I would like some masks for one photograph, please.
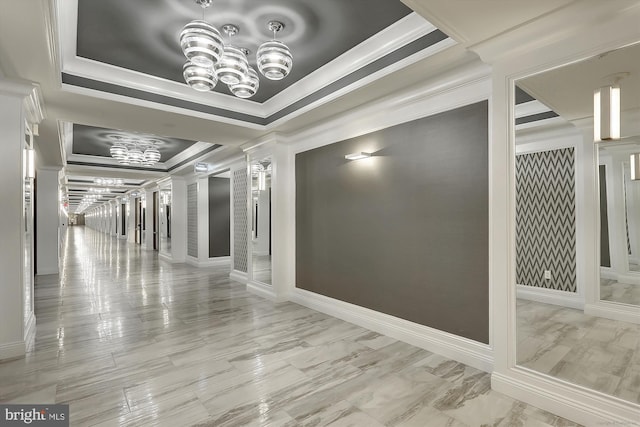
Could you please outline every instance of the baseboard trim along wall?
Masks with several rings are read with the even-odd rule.
[[[452,359],[486,372],[493,372],[493,349],[488,345],[389,315],[366,308],[297,288],[295,288],[289,298],[291,301],[360,326]]]
[[[636,305],[624,304],[606,301],[600,301],[594,304],[586,304],[584,310],[585,314],[593,316],[637,324],[640,324],[640,311]]]
[[[247,273],[236,270],[232,270],[229,276],[230,279],[240,283],[243,284],[247,284],[248,278]]]
[[[26,352],[26,346],[24,341],[15,342],[4,344],[0,344],[0,361],[3,360],[15,358],[24,356]]]
[[[230,265],[231,260],[231,256],[224,257],[220,257],[210,258],[207,260],[199,260],[196,258],[187,255],[186,262],[188,264],[200,268],[206,267],[223,266]]]
[[[272,286],[262,283],[253,281],[249,281],[246,286],[247,291],[274,302],[280,301],[277,296]]]
[[[494,372],[491,378],[492,389],[528,403],[542,409],[586,426],[607,425],[637,425],[638,419],[638,411],[637,406],[629,402],[570,384],[562,384],[555,380],[547,379],[542,375],[523,368],[515,368],[511,370],[514,375],[506,375]]]
[[[517,284],[517,298],[543,303],[582,310],[584,309],[584,299],[582,295],[575,293],[550,289],[528,286]]]

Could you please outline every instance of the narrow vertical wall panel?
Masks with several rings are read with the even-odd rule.
[[[232,175],[233,183],[233,193],[234,231],[233,229],[234,246],[233,269],[242,272],[248,272],[247,262],[248,226],[247,195],[247,173],[245,169],[234,170]]]
[[[198,216],[197,193],[197,183],[194,183],[187,186],[187,255],[197,258],[198,256]]]
[[[209,177],[209,257],[230,257],[230,182],[229,178],[215,177]]]

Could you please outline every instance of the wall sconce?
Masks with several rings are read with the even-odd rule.
[[[357,153],[352,153],[345,155],[345,159],[350,160],[358,160],[371,157],[371,153],[367,152],[355,152]]]
[[[258,183],[258,190],[261,191],[265,191],[266,189],[266,170],[259,170],[257,175]]]
[[[630,177],[631,175],[631,180],[637,181],[640,180],[640,153],[630,154],[630,166],[631,172]]]
[[[202,162],[198,162],[194,164],[194,172],[197,173],[208,173],[209,171],[209,164],[207,163]]]
[[[32,149],[24,149],[25,167],[25,174],[27,179],[35,179],[35,151]]]
[[[603,141],[620,139],[620,86],[605,86],[594,91],[594,141]]]

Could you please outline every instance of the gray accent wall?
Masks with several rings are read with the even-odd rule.
[[[488,229],[488,103],[484,101],[301,153],[296,155],[296,287],[304,289],[484,343],[489,342]],[[344,155],[360,151],[373,152],[373,157],[349,162]]]
[[[210,177],[208,181],[209,195],[209,257],[221,257],[230,256],[230,210],[231,206],[230,197],[230,178]]]
[[[187,255],[198,258],[198,217],[197,194],[197,183],[194,183],[187,186]]]
[[[248,210],[247,202],[248,182],[246,168],[232,171],[233,195],[233,215],[234,219],[233,234],[234,243],[233,258],[233,270],[246,273],[248,270]]]
[[[522,285],[571,292],[577,292],[576,266],[575,182],[575,161],[574,147],[526,154],[516,155],[516,282]],[[544,279],[544,270],[550,270],[551,279]]]

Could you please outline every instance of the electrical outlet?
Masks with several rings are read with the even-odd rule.
[[[544,276],[545,280],[550,280],[551,278],[551,271],[549,270],[545,270],[544,272]]]

